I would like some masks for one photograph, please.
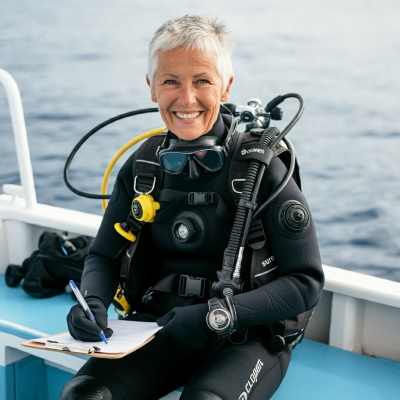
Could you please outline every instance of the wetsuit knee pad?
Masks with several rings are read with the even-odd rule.
[[[70,399],[79,400],[112,400],[112,395],[110,391],[103,383],[92,377],[87,375],[83,375],[75,377],[68,382],[64,387],[62,391],[60,396],[60,400],[72,400]]]
[[[195,392],[191,392],[185,395],[184,393],[180,400],[223,400],[222,398],[215,394],[211,392],[207,391],[197,391]]]

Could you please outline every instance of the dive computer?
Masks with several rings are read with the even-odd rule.
[[[225,338],[231,335],[235,330],[236,314],[232,304],[230,302],[233,300],[227,298],[227,302],[229,310],[225,307],[221,300],[217,298],[213,298],[208,300],[209,307],[209,311],[207,315],[206,320],[208,327],[213,331],[217,333],[220,338]]]

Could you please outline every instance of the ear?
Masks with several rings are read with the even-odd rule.
[[[227,87],[226,88],[224,92],[222,93],[220,102],[226,102],[228,100],[229,96],[230,88],[233,82],[234,77],[232,76],[231,76],[228,81]]]
[[[154,89],[151,88],[151,83],[149,78],[147,74],[146,75],[146,81],[151,90],[151,98],[153,102],[157,103],[157,98],[155,94]]]

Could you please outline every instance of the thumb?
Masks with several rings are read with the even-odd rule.
[[[168,312],[168,313],[161,317],[157,320],[157,324],[160,326],[164,326],[169,322],[172,320],[175,315],[174,309]]]

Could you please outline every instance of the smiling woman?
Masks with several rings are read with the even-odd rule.
[[[123,358],[112,360],[91,358],[64,388],[60,399],[157,399],[184,384],[181,400],[264,400],[271,397],[281,383],[289,365],[293,348],[301,339],[307,322],[321,295],[324,279],[314,224],[305,198],[275,150],[287,129],[268,128],[257,133],[237,130],[237,121],[232,114],[220,114],[220,103],[227,101],[233,78],[230,56],[232,46],[223,24],[207,17],[189,15],[168,21],[156,32],[150,45],[147,83],[168,129],[166,133],[147,139],[126,162],[119,172],[103,221],[86,260],[80,288],[97,322],[88,323],[85,313],[79,305],[72,307],[67,318],[69,331],[74,338],[82,340],[98,340],[101,329],[113,341],[112,331],[108,328],[107,311],[117,290],[125,296],[127,307],[123,317],[130,320],[155,321],[163,327],[147,345]],[[246,243],[252,216],[257,209],[260,216],[256,221],[257,230],[267,231],[269,247],[262,245],[260,256]],[[242,152],[249,155],[240,166],[247,174],[239,200],[234,198],[231,188],[234,180],[231,172]],[[256,151],[245,151],[246,145],[263,147],[260,152],[266,155],[261,161],[255,157]],[[146,220],[141,219],[149,202],[154,205],[155,214]],[[123,235],[113,228],[117,225],[124,228]],[[135,238],[130,242],[125,230]],[[269,199],[272,207],[263,207]],[[266,268],[265,260],[274,260]]]

